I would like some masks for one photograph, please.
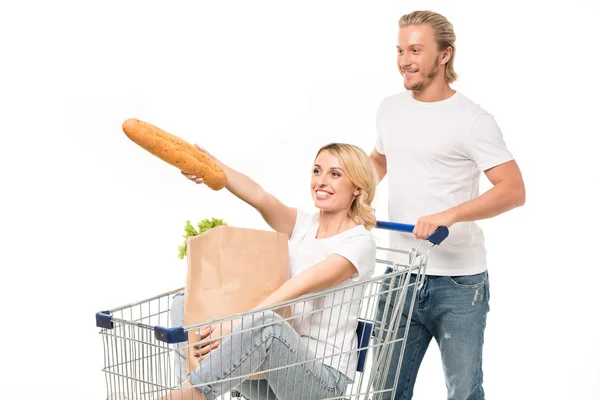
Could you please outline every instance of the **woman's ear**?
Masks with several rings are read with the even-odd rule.
[[[356,188],[354,192],[354,196],[358,196],[361,192],[362,191],[358,188]]]

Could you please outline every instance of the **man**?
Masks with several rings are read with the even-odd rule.
[[[415,11],[402,17],[399,22],[398,53],[397,63],[406,91],[385,98],[380,105],[376,118],[377,136],[375,148],[370,156],[381,181],[387,174],[389,187],[389,217],[391,221],[417,224],[412,234],[391,233],[391,242],[396,248],[412,249],[442,225],[450,229],[450,236],[430,253],[423,286],[418,291],[394,399],[412,399],[417,372],[431,339],[435,337],[440,349],[449,400],[484,399],[482,361],[482,351],[489,297],[489,285],[483,232],[475,221],[499,215],[525,203],[525,189],[519,167],[504,143],[502,134],[492,115],[465,96],[449,87],[457,76],[453,66],[455,51],[455,36],[452,24],[444,17],[431,11]],[[479,179],[482,171],[494,186],[479,196]],[[387,377],[386,388],[391,388],[397,379],[394,361]],[[394,359],[400,356],[400,343],[395,344]],[[397,337],[405,335],[402,326]]]

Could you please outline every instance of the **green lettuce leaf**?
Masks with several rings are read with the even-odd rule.
[[[204,219],[198,223],[198,230],[196,230],[189,220],[187,220],[184,229],[185,233],[183,236],[184,240],[183,244],[178,247],[178,258],[184,259],[187,254],[187,241],[190,236],[196,236],[201,234],[215,227],[223,225],[227,226],[227,223],[221,219],[211,218],[213,219]]]

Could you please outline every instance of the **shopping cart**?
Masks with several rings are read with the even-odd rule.
[[[356,340],[351,343],[344,343],[289,363],[278,361],[281,365],[250,365],[246,373],[202,383],[221,388],[222,398],[257,398],[261,386],[268,388],[269,379],[278,374],[293,374],[299,366],[314,366],[320,363],[336,368],[344,359],[347,365],[355,365],[356,369],[347,367],[341,371],[347,378],[347,384],[342,394],[331,398],[362,399],[393,398],[396,384],[387,388],[385,380],[390,368],[396,368],[396,381],[399,375],[408,329],[407,319],[412,315],[417,289],[422,285],[429,252],[448,236],[448,228],[442,227],[415,248],[408,250],[379,247],[376,262],[379,267],[371,279],[342,286],[312,294],[268,308],[231,315],[192,326],[183,326],[183,287],[154,297],[96,314],[96,321],[104,346],[104,371],[108,400],[166,399],[183,391],[181,385],[187,379],[186,361],[198,350],[193,347],[198,343],[196,333],[211,327],[219,327],[241,321],[236,330],[226,336],[211,333],[210,340],[240,340],[262,326],[243,324],[250,318],[254,321],[265,315],[278,315],[277,324],[288,324],[295,327],[301,326],[303,322],[318,318],[335,329],[342,315],[353,310],[359,310],[359,319],[351,322],[356,326]],[[378,221],[376,228],[404,232],[413,232],[414,225]],[[301,399],[301,393],[283,393],[279,387],[279,398]],[[392,349],[399,342],[401,346],[400,359],[392,359]],[[381,252],[405,257],[403,261],[380,257]],[[329,335],[318,330],[313,336],[318,340]],[[200,363],[199,367],[211,368],[206,366],[211,357]],[[313,388],[305,388],[307,393]]]

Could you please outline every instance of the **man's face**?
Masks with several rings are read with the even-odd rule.
[[[397,45],[398,55],[397,61],[399,70],[404,79],[404,85],[407,90],[411,90],[417,92],[424,90],[443,70],[440,64],[440,59],[441,53],[438,51],[433,29],[427,25],[412,25],[400,28],[399,32]]]

